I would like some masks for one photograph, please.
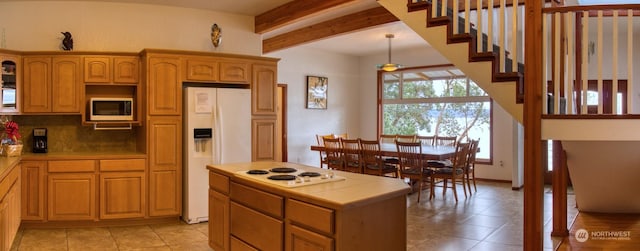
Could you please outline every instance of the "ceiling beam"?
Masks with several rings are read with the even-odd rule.
[[[356,0],[294,0],[256,16],[255,19],[255,23],[254,32],[258,34],[262,34],[273,30],[292,23],[302,18],[319,13]]]
[[[378,7],[347,15],[323,22],[319,23],[263,40],[263,54],[322,39],[375,26],[398,21],[400,20],[383,7]]]

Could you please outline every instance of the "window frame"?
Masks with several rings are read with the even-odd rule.
[[[414,98],[404,99],[402,96],[403,90],[402,77],[399,78],[400,85],[399,92],[400,97],[389,103],[389,99],[384,99],[383,87],[385,74],[389,74],[409,72],[414,72],[421,69],[426,70],[430,69],[434,70],[438,68],[450,68],[457,69],[454,65],[449,64],[445,65],[438,65],[414,67],[400,69],[393,72],[386,72],[378,69],[377,80],[377,134],[378,138],[382,134],[383,126],[383,106],[386,104],[409,104],[432,103],[452,103],[489,102],[489,140],[489,158],[478,159],[477,163],[482,164],[493,165],[493,120],[494,122],[493,113],[493,100],[487,93],[487,96],[476,96],[454,97],[441,97],[427,98],[429,99],[433,99],[426,102],[418,102],[420,101],[424,101],[425,98]],[[467,96],[469,91],[467,87]]]

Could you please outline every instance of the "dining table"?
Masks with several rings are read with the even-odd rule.
[[[422,145],[422,153],[423,159],[432,160],[443,160],[451,158],[454,156],[456,150],[454,146],[440,146]],[[397,147],[395,143],[380,143],[380,147],[381,155],[387,157],[398,157]],[[309,148],[313,151],[325,151],[324,146],[313,145]]]

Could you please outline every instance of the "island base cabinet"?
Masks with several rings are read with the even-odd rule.
[[[92,220],[96,219],[96,191],[95,174],[91,173],[67,174],[56,173],[48,175],[48,220]]]
[[[237,203],[232,201],[230,204],[230,234],[250,244],[260,250],[283,250],[283,222]]]
[[[286,235],[286,244],[285,251],[334,251],[334,241],[333,239],[317,233],[303,229],[294,225],[289,224],[287,228]]]
[[[215,250],[228,251],[229,249],[229,197],[217,192],[212,189],[209,189],[209,219],[208,223],[209,231],[209,246]]]

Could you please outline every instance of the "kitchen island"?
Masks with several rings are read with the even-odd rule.
[[[209,245],[216,250],[406,250],[406,195],[410,190],[409,186],[399,179],[335,171],[291,163],[275,162],[254,162],[248,163],[209,165]],[[289,181],[274,182],[265,178],[269,176],[284,174],[269,172],[261,178],[247,174],[248,170],[260,170],[269,171],[275,168],[295,169],[295,176],[304,172],[317,172],[320,176]]]

